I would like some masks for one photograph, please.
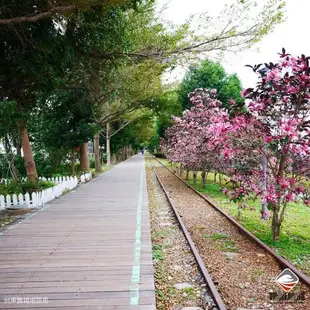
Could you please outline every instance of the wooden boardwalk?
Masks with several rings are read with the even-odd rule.
[[[0,309],[85,309],[126,310],[132,309],[155,310],[155,301],[153,267],[144,161],[142,155],[138,155],[118,165],[91,182],[45,206],[38,212],[29,216],[24,220],[5,229],[0,236]]]

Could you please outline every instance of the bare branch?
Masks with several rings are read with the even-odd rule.
[[[121,130],[127,126],[135,120],[133,119],[131,120],[130,120],[126,122],[123,123],[116,131],[111,134],[110,135],[109,137],[111,138],[112,137],[116,134]]]
[[[0,19],[0,25],[12,25],[20,23],[29,22],[35,22],[42,19],[46,19],[58,13],[64,13],[71,12],[77,9],[77,5],[70,5],[66,6],[59,6],[53,7],[47,11],[35,15],[29,16],[24,16],[16,17],[5,19]]]

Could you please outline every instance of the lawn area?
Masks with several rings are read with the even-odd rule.
[[[102,171],[101,173],[108,171],[109,170],[114,167],[113,166],[113,165],[108,166],[105,164],[101,166],[102,170]],[[99,174],[101,174],[99,173],[95,172],[95,168],[91,168],[91,170],[90,168],[91,172],[95,174],[95,176]]]
[[[272,241],[271,234],[271,220],[266,221],[260,220],[260,201],[247,201],[247,208],[242,210],[241,219],[237,219],[238,209],[237,204],[229,200],[227,196],[222,193],[220,184],[214,181],[214,174],[209,172],[206,189],[202,189],[200,181],[200,173],[197,179],[197,184],[194,186],[192,178],[187,182],[199,191],[207,195],[218,206],[231,215],[243,225],[247,229],[268,245],[276,250],[278,254],[285,258],[309,275],[310,273],[310,208],[301,203],[291,203],[287,208],[285,219],[281,230],[280,241],[276,242]],[[171,167],[167,160],[161,160],[163,164]]]

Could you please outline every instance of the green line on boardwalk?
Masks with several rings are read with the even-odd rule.
[[[142,212],[142,208],[144,184],[144,159],[143,161],[142,169],[141,173],[140,188],[137,209],[137,216],[136,227],[135,238],[134,259],[134,263],[132,268],[131,287],[131,292],[130,305],[134,306],[139,304],[139,289],[140,273],[141,251],[141,232]]]

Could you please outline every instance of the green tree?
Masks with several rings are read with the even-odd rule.
[[[153,134],[153,119],[151,110],[144,109],[144,111],[139,113],[134,118],[129,124],[120,131],[116,131],[120,128],[121,124],[122,123],[118,122],[114,123],[114,132],[117,132],[113,137],[113,142],[111,145],[111,150],[114,154],[119,152],[123,148],[130,145],[132,149],[137,150],[147,146]]]
[[[224,108],[229,108],[229,103],[230,99],[235,100],[237,104],[244,102],[241,93],[242,87],[240,79],[238,78],[236,74],[230,75],[226,73],[224,68],[220,63],[211,61],[209,60],[205,60],[198,65],[190,67],[183,80],[180,85],[178,92],[182,106],[183,110],[190,108],[191,104],[188,98],[188,94],[193,91],[197,88],[204,88],[215,89],[217,90],[218,98],[223,104]]]
[[[0,101],[1,118],[0,127],[0,141],[2,140],[6,153],[6,157],[3,162],[5,162],[5,170],[9,170],[11,175],[12,179],[17,182],[19,181],[19,172],[16,168],[14,159],[14,155],[12,150],[12,146],[13,142],[17,140],[18,135],[17,130],[17,122],[21,117],[18,112],[16,102],[4,100],[5,101]]]
[[[32,129],[36,147],[42,149],[47,153],[53,154],[57,153],[66,156],[70,153],[72,162],[72,174],[75,174],[75,152],[80,145],[92,138],[95,130],[95,126],[93,122],[92,103],[90,99],[89,91],[82,89],[74,89],[55,93],[44,100],[37,108],[35,113],[32,117],[36,117],[36,123],[32,125]]]
[[[56,28],[52,20],[43,20],[29,25],[24,24],[14,27],[2,26],[0,32],[0,65],[1,69],[0,73],[1,101],[5,102],[14,101],[16,104],[19,116],[16,122],[23,150],[25,166],[27,171],[28,178],[34,181],[37,177],[37,173],[29,137],[27,126],[28,121],[27,117],[37,102],[37,96],[38,92],[51,89],[57,82],[57,78],[64,70],[68,66],[63,62],[69,58],[63,56],[71,54],[66,49],[66,44],[64,44],[64,38]],[[1,115],[1,122],[6,122],[5,115]],[[5,13],[1,11],[0,15]]]
[[[179,26],[168,25],[156,16],[153,1],[117,0],[55,0],[51,1],[41,0],[3,0],[0,12],[0,74],[1,102],[16,102],[19,117],[16,123],[22,145],[26,170],[29,180],[36,180],[37,174],[27,125],[35,120],[31,118],[42,94],[52,96],[60,91],[70,92],[72,88],[83,86],[91,93],[92,106],[118,102],[124,104],[126,114],[132,105],[141,106],[152,101],[150,91],[154,87],[148,87],[138,90],[134,83],[124,91],[123,82],[130,71],[140,72],[140,80],[147,81],[152,74],[152,81],[158,82],[162,70],[196,55],[218,50],[223,51],[244,48],[258,41],[282,20],[283,8],[281,0],[269,0],[259,10],[255,7],[255,14],[251,14],[253,1],[236,2],[225,10],[220,17],[211,18],[201,13],[199,31],[195,28],[196,20]],[[80,150],[81,166],[85,166],[86,152],[87,143],[82,143]],[[115,69],[124,68],[116,73],[121,79],[117,86],[112,76]],[[51,105],[56,103],[50,99]],[[60,129],[63,126],[58,122]],[[0,121],[4,121],[2,115]]]
[[[120,4],[132,6],[136,4],[140,0],[56,0],[46,1],[34,0],[26,2],[22,0],[5,0],[2,1],[0,25],[12,25],[24,23],[33,23],[41,20],[55,18],[53,19],[61,21],[61,17],[71,16],[70,17],[78,15],[80,12],[84,12],[92,9],[95,7],[99,10],[104,10],[105,8],[114,4]]]
[[[166,129],[171,126],[172,122],[172,116],[181,114],[182,108],[181,103],[179,99],[178,93],[176,88],[172,86],[168,86],[166,90],[161,94],[155,98],[154,103],[152,107],[154,114],[153,119],[153,134],[148,144],[148,148],[153,151],[158,147],[160,142],[160,138],[164,136]]]
[[[112,128],[113,122],[117,122],[125,117],[125,120],[127,120],[129,113],[132,118],[132,112],[148,107],[152,106],[153,100],[162,90],[160,76],[166,66],[157,63],[153,60],[148,60],[135,64],[126,63],[110,70],[108,76],[102,79],[103,85],[100,90],[102,100],[97,102],[95,122],[98,127],[98,131],[94,138],[96,171],[100,172],[99,147],[99,132],[105,131],[106,139],[107,162],[110,163],[110,141],[113,134]]]

